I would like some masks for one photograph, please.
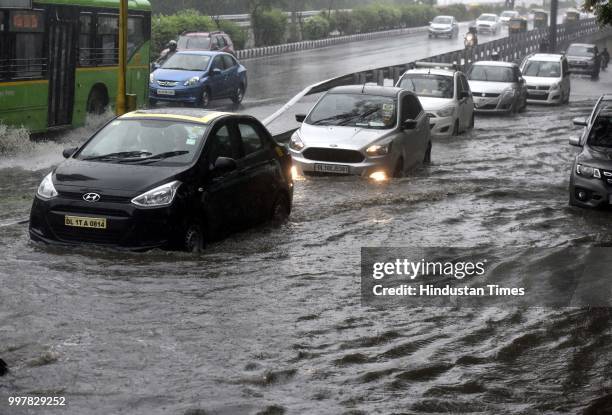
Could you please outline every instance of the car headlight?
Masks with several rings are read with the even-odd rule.
[[[517,90],[515,88],[511,87],[510,87],[506,89],[502,92],[502,95],[505,97],[512,97],[516,94]]]
[[[391,144],[389,143],[390,144],[378,145],[373,145],[367,148],[365,153],[369,156],[380,156],[388,154],[390,150]]]
[[[301,139],[300,134],[298,129],[292,136],[290,140],[289,147],[294,150],[299,152],[300,151],[305,147],[305,145]]]
[[[601,178],[601,174],[600,169],[584,165],[578,164],[576,166],[576,173],[581,176],[588,178]]]
[[[155,79],[154,75],[152,72],[150,75],[150,83],[154,83]]]
[[[449,106],[445,107],[440,110],[436,111],[437,115],[440,117],[447,117],[453,115],[455,108],[455,106]]]
[[[55,188],[52,179],[52,173],[49,173],[42,181],[39,186],[37,191],[37,195],[42,198],[46,199],[50,199],[59,195]]]
[[[193,77],[184,83],[184,86],[194,86],[198,84],[200,80],[200,78],[196,76]]]
[[[181,183],[180,181],[172,181],[174,182],[167,183],[144,193],[131,200],[132,204],[142,207],[161,207],[170,205],[173,201],[176,194],[177,190]]]

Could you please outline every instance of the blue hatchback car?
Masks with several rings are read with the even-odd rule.
[[[240,103],[244,97],[247,86],[247,70],[232,55],[223,52],[203,51],[186,51],[175,53],[158,69],[151,73],[149,87],[149,101],[152,106],[161,101],[177,103],[185,103],[207,107],[212,99],[229,98],[236,104]]]

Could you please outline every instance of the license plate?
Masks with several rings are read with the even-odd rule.
[[[106,218],[81,217],[75,216],[65,216],[65,226],[78,227],[86,228],[103,229],[107,228]]]
[[[315,164],[314,167],[315,172],[331,173],[344,174],[348,174],[349,172],[349,166],[342,165],[322,164]]]
[[[162,95],[173,96],[175,95],[175,91],[173,90],[158,89],[157,92],[158,95]]]

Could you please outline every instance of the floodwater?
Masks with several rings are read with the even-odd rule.
[[[609,414],[612,397],[612,316],[608,309],[533,309],[371,308],[360,305],[360,246],[549,247],[554,252],[568,248],[612,245],[611,212],[568,208],[568,175],[574,151],[567,143],[573,117],[587,115],[599,92],[612,89],[611,70],[595,83],[586,78],[572,78],[572,103],[561,107],[531,107],[520,116],[478,116],[473,133],[434,141],[432,164],[404,178],[381,184],[353,178],[308,178],[297,181],[292,216],[283,227],[260,227],[214,244],[202,255],[168,252],[127,253],[90,247],[60,248],[32,244],[21,220],[27,217],[38,181],[61,159],[60,149],[81,141],[93,127],[82,128],[52,142],[12,146],[0,159],[0,357],[9,365],[10,373],[0,379],[0,413],[123,414],[466,414]],[[8,408],[6,396],[66,396],[65,408]],[[558,254],[540,261],[555,261]]]

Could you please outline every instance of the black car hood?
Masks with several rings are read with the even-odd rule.
[[[175,177],[189,168],[188,166],[172,167],[162,167],[155,165],[141,165],[88,161],[73,159],[68,159],[57,167],[54,173],[53,182],[57,189],[67,188],[72,191],[107,191],[111,190],[115,193],[128,195],[138,193],[149,189],[156,185],[160,185],[176,179]]]
[[[591,166],[607,170],[612,170],[612,149],[606,150],[601,150],[591,147],[586,147],[583,151],[578,157],[578,162],[579,162],[591,165]]]

